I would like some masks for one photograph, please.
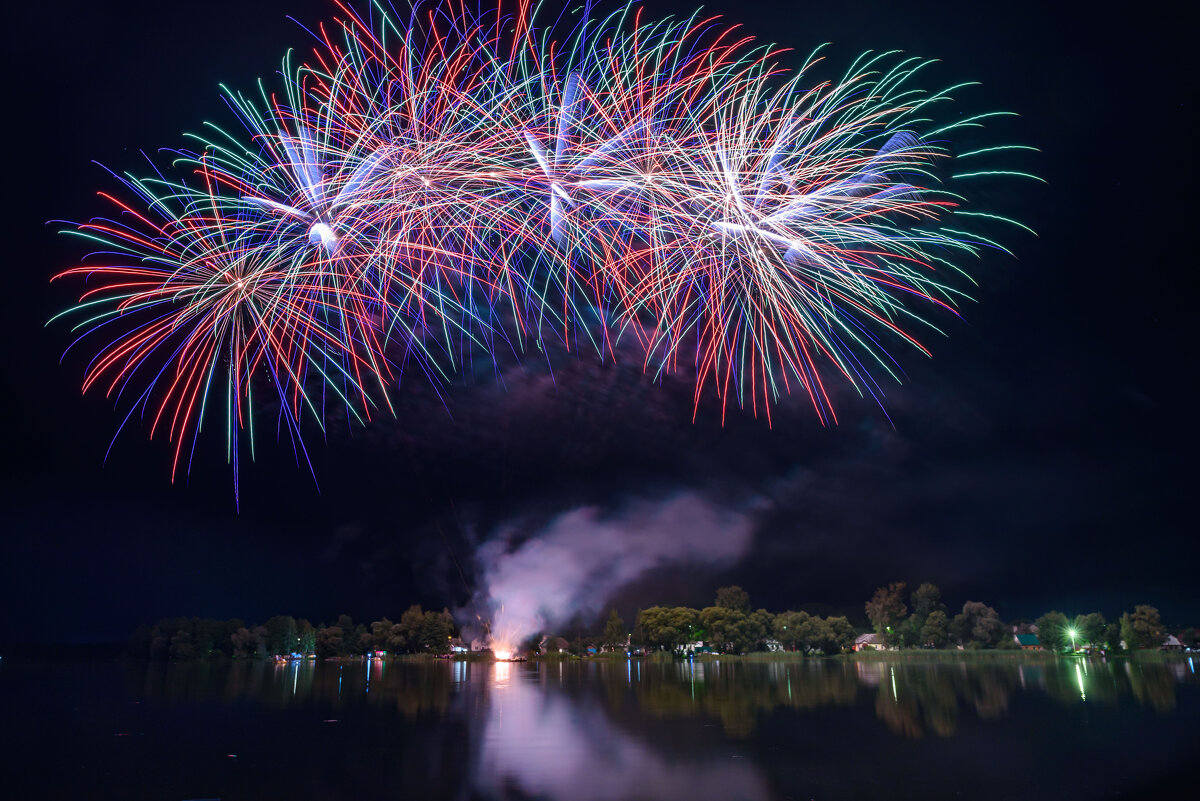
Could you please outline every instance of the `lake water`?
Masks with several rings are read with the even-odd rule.
[[[454,662],[244,663],[0,663],[0,706],[4,771],[0,796],[16,799],[576,799],[587,801],[630,799],[854,799],[858,798],[1069,799],[1196,797],[1200,782],[1200,679],[1191,658],[1163,663],[1064,661],[947,662],[810,660],[803,662],[584,662],[493,664]]]

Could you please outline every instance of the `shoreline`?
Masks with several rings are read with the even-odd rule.
[[[420,662],[435,661],[489,663],[623,662],[634,661],[655,663],[731,661],[753,663],[797,663],[811,660],[872,663],[883,662],[931,663],[992,662],[1022,662],[1045,663],[1063,660],[1158,662],[1182,661],[1200,656],[1197,652],[1179,651],[1141,650],[1104,655],[1060,654],[1044,651],[1026,651],[1006,649],[984,650],[874,650],[832,655],[791,652],[754,652],[746,654],[720,654],[706,653],[689,656],[665,652],[631,655],[620,652],[608,652],[583,656],[565,654],[525,655],[520,659],[498,660],[490,653],[450,654],[393,654],[382,657],[368,657],[364,655],[320,657],[311,656],[300,659],[253,658],[220,656],[180,660],[151,660],[118,653],[113,645],[99,647],[48,647],[3,654],[3,662],[12,664],[26,662],[131,661],[160,662],[164,664],[191,662],[232,662],[274,664],[308,663]]]

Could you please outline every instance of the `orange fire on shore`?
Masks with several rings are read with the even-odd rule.
[[[493,637],[491,641],[491,648],[497,661],[508,661],[513,660],[516,650],[512,643],[506,639],[498,639]]]
[[[518,649],[514,643],[516,638],[512,636],[512,632],[497,632],[493,630],[489,632],[488,642],[494,656],[497,661],[516,661]]]
[[[501,624],[497,627],[493,621],[486,623],[487,633],[487,642],[497,662],[523,661],[519,651],[519,643],[521,639],[520,632],[507,625]],[[502,606],[498,613],[503,614],[504,610]]]

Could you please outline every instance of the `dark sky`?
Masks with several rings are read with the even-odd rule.
[[[995,129],[997,138],[1037,145],[1031,169],[1047,179],[982,198],[1038,230],[1006,239],[1019,258],[988,256],[974,270],[981,287],[928,360],[904,353],[907,383],[887,388],[891,424],[876,405],[845,393],[837,399],[841,426],[824,430],[801,398],[782,404],[773,427],[737,413],[722,427],[712,399],[692,423],[690,392],[683,381],[656,388],[632,360],[614,368],[586,353],[558,360],[554,383],[538,365],[507,365],[503,388],[486,376],[451,388],[447,406],[417,380],[398,392],[398,416],[352,431],[334,418],[327,439],[310,438],[319,486],[268,433],[258,441],[258,462],[244,467],[240,513],[215,439],[202,453],[189,481],[169,484],[169,446],[132,427],[103,458],[121,418],[102,396],[79,397],[84,360],[74,354],[59,364],[70,331],[44,322],[72,302],[72,287],[47,282],[82,254],[48,219],[82,219],[105,210],[93,192],[112,187],[93,159],[119,170],[142,168],[137,151],[177,146],[205,120],[228,120],[216,84],[246,88],[275,70],[286,46],[307,47],[306,35],[286,14],[311,24],[328,15],[325,2],[269,3],[23,3],[6,24],[5,216],[16,239],[6,258],[3,529],[0,641],[122,639],[136,624],[173,614],[261,619],[280,612],[326,620],[345,610],[363,620],[398,614],[411,602],[455,606],[470,595],[473,545],[515,520],[529,527],[583,504],[616,514],[630,503],[694,492],[718,501],[768,500],[752,549],[741,563],[722,571],[679,569],[629,593],[622,602],[706,603],[718,583],[741,582],[757,604],[776,609],[812,602],[859,608],[876,585],[892,580],[936,582],[952,605],[983,599],[1009,618],[1098,609],[1110,616],[1143,601],[1158,605],[1169,623],[1200,619],[1196,527],[1191,516],[1196,440],[1192,402],[1196,359],[1187,276],[1194,270],[1188,198],[1195,183],[1193,105],[1182,20],[1127,5],[1116,15],[1089,4],[910,2],[708,4],[756,35],[807,51],[827,40],[832,72],[863,50],[896,48],[943,60],[930,79],[942,84],[978,79],[984,86],[965,96],[969,110],[1011,109],[1022,116]],[[646,11],[653,18],[688,6],[651,0]]]

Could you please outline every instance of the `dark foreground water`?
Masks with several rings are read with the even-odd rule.
[[[1076,661],[938,662],[621,662],[497,664],[403,661],[275,665],[259,663],[0,663],[0,746],[4,757],[0,797],[18,799],[582,799],[849,799],[856,798],[1069,799],[1195,797],[1200,788],[1200,679],[1192,659],[1163,663]]]

